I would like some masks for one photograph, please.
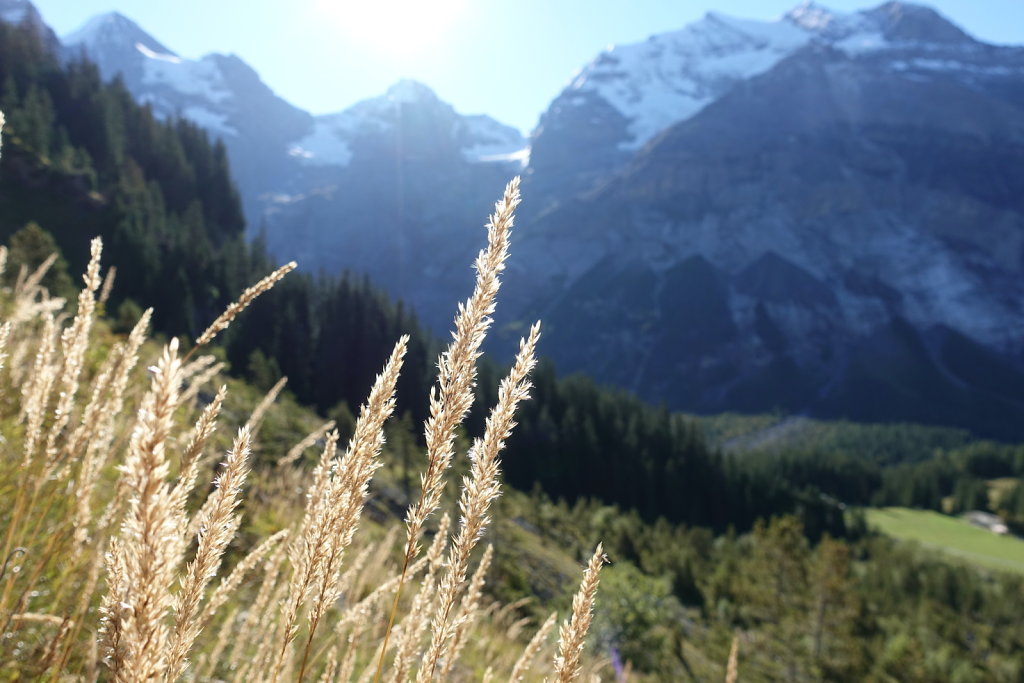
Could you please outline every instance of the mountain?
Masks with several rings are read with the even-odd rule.
[[[439,330],[450,323],[450,300],[466,297],[472,286],[472,274],[465,266],[484,242],[484,234],[478,227],[509,178],[519,170],[525,142],[518,131],[484,116],[462,116],[421,83],[401,80],[380,97],[365,100],[336,115],[317,117],[314,130],[289,149],[302,166],[299,184],[308,190],[275,196],[265,212],[266,238],[270,251],[282,258],[295,259],[310,270],[336,271],[343,266],[366,274],[392,294],[410,304],[432,329]]]
[[[534,136],[530,183],[544,188],[559,157],[561,180],[578,183],[573,198],[550,205],[523,229],[512,295],[528,317],[549,320],[546,347],[564,371],[581,370],[672,406],[701,411],[771,409],[874,420],[905,419],[971,426],[993,435],[1019,435],[1024,415],[1024,272],[1024,49],[981,44],[929,8],[890,2],[872,10],[844,15],[806,4],[771,23],[741,22],[713,15],[684,30],[600,56],[551,107]],[[615,106],[615,97],[635,85],[648,103],[666,99],[662,91],[704,93],[689,107],[671,107],[682,119],[657,132],[664,110]],[[556,125],[590,107],[616,113],[618,126],[611,135],[582,131],[555,136]],[[574,175],[568,151],[589,133],[588,150],[614,150],[618,161]],[[670,54],[678,69],[664,67]]]
[[[119,75],[139,102],[148,103],[159,117],[182,116],[196,123],[226,144],[253,234],[264,233],[272,253],[280,260],[297,259],[305,270],[335,272],[347,268],[370,276],[391,294],[411,304],[434,330],[447,329],[450,301],[466,295],[472,275],[464,268],[483,239],[467,239],[467,228],[478,225],[505,182],[523,166],[528,145],[520,132],[485,115],[461,115],[421,83],[400,80],[379,97],[363,101],[341,112],[315,117],[277,97],[240,57],[209,54],[198,60],[182,58],[121,14],[113,13],[97,17],[63,39],[67,56],[84,54],[96,62],[107,79]]]
[[[548,199],[588,189],[605,176],[626,164],[633,154],[669,127],[692,116],[740,83],[772,69],[786,57],[810,44],[828,44],[849,53],[867,53],[913,43],[937,59],[939,51],[978,44],[929,8],[902,3],[889,3],[873,10],[851,14],[838,14],[808,1],[772,22],[739,19],[713,12],[680,30],[656,35],[641,43],[609,47],[583,68],[547,109],[533,135],[530,172]]]
[[[305,134],[313,126],[313,117],[278,97],[243,60],[233,55],[209,54],[198,60],[182,58],[125,16],[114,12],[91,18],[82,28],[62,38],[64,53],[69,60],[84,55],[97,64],[105,79],[120,76],[129,90],[139,102],[150,105],[159,119],[179,115],[197,124],[225,144],[250,222],[258,219],[261,209],[260,197],[281,191],[295,172],[295,165],[286,152],[291,141]]]

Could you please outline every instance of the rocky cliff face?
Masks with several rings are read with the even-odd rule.
[[[656,135],[620,169],[610,169],[587,191],[548,210],[525,230],[513,295],[528,313],[549,319],[547,349],[565,370],[584,370],[658,401],[697,410],[786,410],[877,419],[921,419],[978,425],[1006,434],[1023,413],[1019,361],[1024,344],[1024,108],[1024,50],[979,44],[929,10],[892,3],[858,16],[812,22],[819,35],[762,73],[736,83],[700,111]]]

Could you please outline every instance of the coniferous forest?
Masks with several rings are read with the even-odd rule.
[[[560,567],[583,562],[600,539],[612,563],[604,569],[589,640],[607,680],[721,680],[733,646],[738,650],[739,680],[1014,681],[1024,676],[1024,628],[1017,612],[1024,574],[990,569],[880,534],[867,522],[866,508],[899,507],[953,514],[978,509],[1001,513],[1013,530],[1024,530],[1024,446],[979,440],[966,432],[904,424],[820,423],[815,439],[737,449],[734,436],[758,431],[738,417],[704,418],[670,411],[579,375],[565,376],[543,359],[533,372],[531,398],[516,413],[517,426],[501,458],[504,480],[514,491],[499,503],[488,595],[514,605],[514,617],[542,621],[551,604],[566,606],[572,595]],[[106,82],[85,58],[63,64],[35,32],[0,23],[0,107],[6,118],[0,167],[0,241],[9,247],[3,285],[9,290],[51,255],[59,254],[42,283],[53,295],[73,300],[90,258],[90,239],[103,238],[103,262],[117,271],[101,313],[112,339],[123,339],[149,306],[157,340],[180,338],[184,350],[241,291],[275,267],[260,238],[250,241],[224,146],[184,119],[160,120],[118,81]],[[387,480],[371,491],[375,521],[400,517],[418,483],[424,424],[441,341],[424,330],[413,313],[362,276],[292,273],[231,324],[213,354],[242,392],[258,396],[288,377],[280,415],[270,412],[262,429],[269,442],[300,441],[312,423],[332,418],[346,441],[368,391],[400,335],[410,336],[386,448],[395,458]],[[511,359],[482,359],[475,389],[477,402],[458,437],[461,443],[485,431],[487,414]],[[9,636],[0,628],[0,674],[13,678],[35,676],[29,657]],[[271,514],[256,512],[229,555],[248,553]],[[251,468],[272,479],[280,453],[255,449]]]

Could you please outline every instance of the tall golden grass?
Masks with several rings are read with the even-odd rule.
[[[572,681],[583,675],[582,652],[602,563],[600,546],[588,566],[557,646],[547,642],[556,620],[553,614],[527,642],[513,638],[524,626],[483,595],[492,548],[475,553],[487,527],[491,505],[501,493],[500,453],[514,426],[516,407],[528,397],[540,324],[525,337],[481,434],[468,449],[469,471],[462,481],[457,522],[437,517],[456,450],[456,435],[471,407],[480,349],[491,322],[519,195],[519,180],[511,180],[488,223],[488,244],[476,259],[476,287],[456,316],[452,342],[441,356],[425,428],[426,458],[419,494],[406,511],[400,559],[389,552],[397,530],[377,542],[358,536],[374,473],[381,467],[385,423],[395,408],[395,390],[408,339],[399,338],[359,413],[353,436],[344,447],[328,422],[277,459],[272,476],[301,489],[287,523],[226,564],[226,552],[237,539],[250,473],[250,460],[263,416],[283,385],[278,385],[236,431],[211,482],[208,478],[222,420],[228,389],[205,390],[222,368],[211,355],[198,355],[241,311],[295,267],[289,263],[247,290],[183,353],[177,338],[159,345],[147,337],[151,311],[145,312],[127,337],[117,337],[95,322],[113,277],[101,278],[102,243],[94,239],[83,287],[72,309],[40,286],[52,258],[32,272],[20,272],[13,287],[0,293],[0,500],[0,677],[46,680],[220,680],[419,681],[487,679]],[[324,445],[311,472],[293,464],[317,441]],[[459,661],[466,649],[489,638],[470,664]],[[156,351],[142,375],[139,359]],[[6,265],[6,250],[0,247],[0,274]],[[425,534],[437,526],[424,553]]]

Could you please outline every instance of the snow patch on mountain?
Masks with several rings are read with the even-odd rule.
[[[181,58],[176,55],[156,52],[140,42],[135,43],[135,48],[147,58],[160,60],[176,64],[180,64],[182,62]]]
[[[908,60],[895,60],[889,64],[889,68],[896,71],[907,71],[914,70],[933,71],[945,73],[955,72],[991,76],[1010,76],[1020,73],[1022,69],[1000,64],[974,64],[952,59],[913,58]]]
[[[767,71],[786,56],[809,42],[814,34],[796,23],[783,19],[772,22],[742,20],[710,12],[704,18],[677,31],[652,36],[643,43],[610,47],[582,71],[570,86],[570,91],[595,93],[611,104],[629,121],[630,140],[621,144],[622,149],[633,150],[642,146],[660,131],[677,122],[688,118],[716,99],[738,81]]]
[[[181,113],[183,117],[195,123],[210,132],[223,136],[237,136],[238,132],[236,128],[228,124],[228,116],[225,114],[214,112],[203,106],[193,105],[184,108]]]
[[[225,104],[235,103],[236,94],[213,54],[198,60],[183,58],[165,46],[128,18],[113,12],[92,18],[79,29],[64,37],[63,42],[66,47],[83,49],[98,65],[105,79],[120,74],[140,102],[149,103],[159,117],[182,115],[216,136],[238,136],[238,129],[231,123],[232,107]]]
[[[153,57],[148,57],[143,66],[143,84],[153,86],[166,86],[184,95],[199,97],[211,103],[222,103],[231,98],[231,92],[226,85],[224,77],[217,65],[210,58],[204,58],[198,61],[190,60],[170,60],[166,54],[157,54]]]
[[[508,162],[517,163],[524,166],[529,157],[529,149],[521,132],[510,126],[505,125],[486,115],[461,116],[456,126],[455,137],[462,145],[462,157],[472,163]]]
[[[315,121],[314,128],[312,132],[289,147],[288,154],[307,165],[314,166],[347,166],[352,158],[352,151],[346,139],[352,130],[346,127],[347,121],[339,117],[329,118],[324,117]]]

